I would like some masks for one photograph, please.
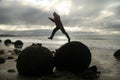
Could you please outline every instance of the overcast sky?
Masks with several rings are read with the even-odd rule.
[[[5,29],[16,30],[32,29],[49,28],[55,25],[50,21],[49,22],[48,17],[53,17],[52,13],[55,11],[59,14],[61,15],[61,19],[64,25],[65,26],[70,28],[78,28],[81,30],[87,28],[94,30],[94,28],[97,32],[97,29],[105,29],[110,30],[115,32],[116,31],[120,30],[120,0],[0,0],[0,30],[7,30]],[[76,30],[78,29],[75,29]]]

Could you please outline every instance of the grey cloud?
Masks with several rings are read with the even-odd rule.
[[[90,26],[94,25],[93,26],[97,24],[97,26],[99,22],[97,23],[98,22],[93,22],[93,20],[97,18],[98,17],[99,17],[101,11],[105,9],[110,1],[108,0],[89,0],[91,1],[85,0],[72,0],[73,4],[73,11],[72,9],[69,17],[68,15],[68,18],[66,20],[67,23],[73,26],[74,25],[79,25],[83,26],[81,25],[85,26],[89,25],[87,26],[92,25]],[[77,8],[81,6],[83,6],[83,9],[79,10]],[[68,19],[68,23],[67,21]]]
[[[73,4],[76,8],[80,6],[84,6],[84,9],[83,10],[74,12],[74,14],[77,13],[82,16],[91,16],[96,15],[100,12],[99,11],[103,10],[106,6],[109,0],[89,0],[91,1],[85,0],[73,0]]]
[[[114,7],[111,9],[109,9],[115,13],[114,18],[116,18],[120,19],[120,15],[119,17],[120,13],[120,5],[115,7]]]
[[[73,1],[74,5],[75,7],[76,5],[76,7],[80,5],[84,5],[85,7],[85,9],[81,11],[76,11],[73,15],[76,13],[77,13],[76,17],[77,15],[80,19],[73,20],[75,21],[79,20],[78,23],[75,24],[80,24],[87,27],[87,26],[91,27],[100,28],[104,28],[114,30],[119,30],[120,28],[120,24],[112,23],[110,22],[118,19],[120,19],[119,12],[120,14],[120,5],[115,6],[108,9],[107,6],[108,8],[109,4],[118,3],[116,2],[120,3],[119,1],[109,0],[90,0],[92,1],[84,0],[81,0],[77,1]],[[100,12],[104,10],[107,10],[112,12],[115,14],[108,17],[102,18],[102,20],[100,21],[92,21],[95,19],[99,17],[100,16]],[[85,18],[89,18],[88,20]],[[83,19],[80,18],[83,17]]]
[[[113,21],[105,23],[104,29],[105,28],[109,30],[115,30],[119,31],[120,29],[120,20],[116,20],[118,21]]]
[[[47,18],[49,14],[46,12],[40,9],[37,9],[33,7],[27,6],[22,6],[18,5],[20,6],[16,6],[4,7],[0,6],[0,24],[33,24],[40,25],[38,24],[43,25],[49,25],[47,24],[45,23],[49,23],[47,19]]]
[[[65,26],[83,26],[87,27],[99,26],[103,27],[108,26],[106,28],[108,28],[114,29],[119,28],[119,25],[117,24],[113,24],[115,25],[110,26],[112,21],[120,19],[119,12],[120,14],[120,7],[119,5],[114,7],[108,8],[107,7],[114,2],[117,2],[114,0],[72,0],[72,4],[73,6],[70,12],[70,15],[62,15],[61,18]],[[31,6],[25,6],[21,5],[17,2],[12,1],[11,6],[7,7],[3,5],[5,3],[0,3],[0,24],[18,24],[25,24],[30,25],[28,24],[39,25],[52,25],[52,24],[47,18],[48,16],[52,17],[52,15],[50,11],[44,11],[44,9],[39,9],[35,7]],[[111,11],[115,13],[113,16],[108,17],[103,20],[99,21],[92,21],[96,18],[99,17],[100,13],[103,10],[107,10]],[[83,6],[83,9],[79,10],[78,8],[79,6]],[[112,26],[116,26],[116,28],[114,27]],[[51,10],[53,10],[52,8]],[[107,24],[105,25],[103,24]]]

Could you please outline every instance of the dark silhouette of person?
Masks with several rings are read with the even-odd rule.
[[[70,38],[66,31],[65,30],[62,23],[60,19],[60,17],[55,11],[53,14],[54,18],[55,19],[53,19],[49,17],[47,18],[49,19],[53,22],[55,23],[56,27],[54,28],[50,37],[47,38],[52,40],[54,36],[55,33],[59,30],[61,30],[63,34],[65,34],[68,39],[68,42],[70,42]]]

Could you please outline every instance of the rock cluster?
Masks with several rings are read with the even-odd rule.
[[[80,42],[75,41],[68,43],[67,43],[63,45],[58,49],[57,50],[54,56],[54,58],[51,51],[47,48],[42,46],[42,44],[33,44],[30,46],[24,49],[18,57],[17,62],[17,66],[16,64],[18,72],[23,75],[44,75],[48,74],[53,73],[53,69],[55,66],[57,70],[63,71],[67,71],[80,73],[85,71],[86,69],[87,71],[91,61],[91,53],[88,47],[84,44]]]

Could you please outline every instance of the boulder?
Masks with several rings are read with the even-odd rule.
[[[14,42],[14,47],[17,48],[22,48],[23,46],[23,42],[20,40],[18,40]]]
[[[57,50],[54,59],[55,57],[55,65],[57,70],[65,71],[76,72],[74,73],[82,72],[88,69],[89,66],[91,61],[91,53],[88,47],[84,44],[80,42],[76,41],[71,41],[73,42],[67,43],[63,45]]]
[[[120,49],[118,50],[114,53],[114,57],[117,59],[120,59]]]
[[[35,44],[33,45],[32,45],[24,49],[18,57],[16,66],[19,73],[19,74],[23,75],[32,76],[39,76],[51,74],[53,71],[54,64],[54,60],[53,56],[51,52],[48,48],[38,45],[40,44]]]
[[[8,46],[13,43],[12,42],[10,39],[6,39],[4,42],[5,46]]]

